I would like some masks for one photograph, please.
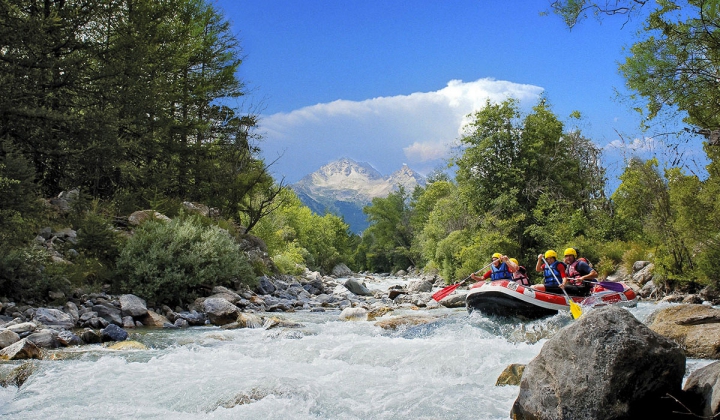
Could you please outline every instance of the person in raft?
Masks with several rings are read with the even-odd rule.
[[[478,281],[485,280],[489,278],[494,281],[497,280],[512,280],[514,268],[511,268],[511,264],[508,257],[499,253],[494,253],[492,256],[492,263],[489,270],[480,277],[476,276],[475,273],[471,274],[471,279]]]
[[[526,267],[520,266],[518,260],[514,258],[509,258],[508,266],[512,272],[513,276],[513,281],[514,281],[524,286],[530,286],[529,280],[527,276]]]
[[[544,255],[539,253],[536,267],[536,272],[543,272],[545,283],[531,286],[534,289],[541,291],[546,291],[552,293],[562,293],[561,287],[565,287],[567,283],[566,278],[566,267],[564,263],[557,260],[557,253],[553,250],[547,250]],[[543,255],[547,263],[547,267],[543,260]]]
[[[597,271],[592,268],[584,258],[578,258],[577,251],[573,248],[567,248],[564,252],[564,262],[566,266],[566,277],[568,280],[568,284],[564,289],[570,294],[585,296],[589,295],[593,284],[590,280],[596,279],[598,275]]]

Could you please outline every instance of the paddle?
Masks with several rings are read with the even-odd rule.
[[[574,319],[579,318],[582,314],[582,310],[580,306],[572,300],[564,289],[565,288],[559,287],[565,295],[568,303],[570,307],[570,311]],[[543,255],[542,260],[544,263],[546,268],[550,271],[558,285],[561,285],[561,283],[550,266],[546,260]]]
[[[587,280],[583,280],[584,283],[597,284],[608,290],[614,291],[617,292],[624,292],[625,288],[623,284],[615,282],[607,282]]]
[[[454,291],[461,285],[471,278],[472,275],[472,274],[476,274],[493,264],[491,262],[479,270],[471,274],[471,276],[466,277],[465,279],[459,282],[452,285],[447,286],[432,295],[432,299],[438,302],[450,294]]]

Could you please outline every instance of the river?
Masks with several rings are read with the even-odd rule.
[[[338,319],[339,311],[267,314],[303,324],[301,328],[224,330],[216,327],[200,327],[182,330],[132,330],[129,338],[149,346],[148,350],[113,351],[97,345],[63,350],[62,360],[38,360],[39,370],[20,388],[0,388],[0,417],[18,419],[60,418],[87,419],[167,418],[178,419],[216,418],[223,419],[506,419],[519,390],[516,386],[495,387],[495,381],[506,366],[512,363],[526,363],[537,355],[548,336],[572,321],[568,313],[528,323],[489,318],[478,314],[468,315],[464,309],[438,309],[419,312],[443,317],[430,324],[388,332],[369,322],[345,322]],[[643,321],[658,305],[641,302],[631,313]],[[688,371],[708,363],[702,360],[688,360]],[[419,311],[403,310],[390,315],[415,314]]]

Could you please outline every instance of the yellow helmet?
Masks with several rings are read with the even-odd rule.
[[[502,258],[502,254],[500,253],[494,253],[492,256],[492,258],[498,258],[498,259]]]
[[[509,258],[509,261],[513,262],[515,265],[519,265],[519,263],[517,259],[513,258]]]
[[[556,258],[557,260],[557,255],[556,251],[552,250],[547,250],[544,255],[544,256],[546,259],[551,258]]]
[[[576,258],[577,258],[577,251],[573,248],[566,248],[564,252],[564,256],[568,256],[570,255]]]

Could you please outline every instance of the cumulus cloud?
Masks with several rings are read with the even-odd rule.
[[[386,175],[400,168],[404,162],[417,171],[428,170],[448,156],[451,144],[462,134],[462,127],[468,122],[467,115],[482,108],[487,100],[499,102],[511,97],[518,99],[522,108],[534,105],[542,91],[540,87],[490,79],[481,79],[471,82],[452,80],[441,90],[386,97],[380,97],[359,101],[340,100],[306,107],[287,113],[280,113],[262,117],[261,126],[265,139],[261,146],[266,157],[272,160],[282,154],[275,170],[292,182],[333,160],[344,157],[368,162]]]
[[[617,139],[609,143],[605,147],[606,150],[624,150],[639,153],[657,151],[661,143],[650,137],[645,138],[636,138],[630,143]]]

